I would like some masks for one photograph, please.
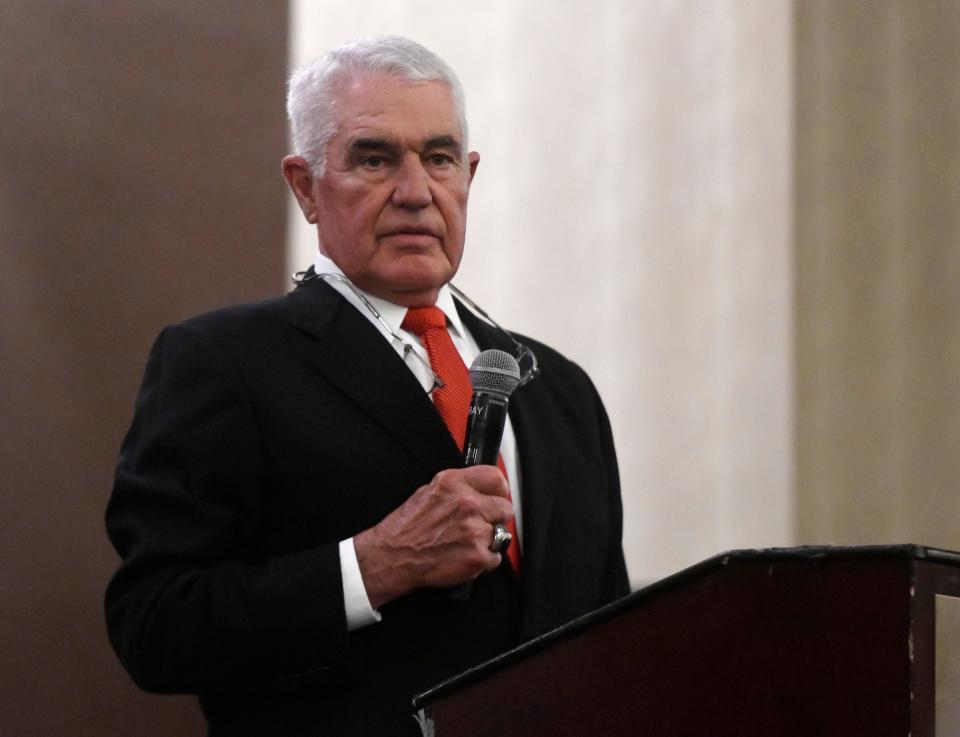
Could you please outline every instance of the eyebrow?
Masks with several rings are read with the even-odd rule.
[[[383,138],[359,138],[349,144],[348,149],[348,154],[370,151],[388,153],[396,153],[397,145]],[[425,151],[440,149],[449,149],[458,153],[462,150],[462,144],[452,135],[444,134],[427,139],[422,146]]]
[[[459,152],[462,148],[462,144],[454,136],[448,135],[440,135],[427,140],[424,146],[426,150],[441,148],[446,148],[453,149]]]
[[[395,152],[396,146],[385,139],[379,138],[360,138],[350,143],[348,150],[351,153],[359,151]]]

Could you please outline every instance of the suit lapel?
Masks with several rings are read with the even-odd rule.
[[[320,280],[298,288],[288,296],[293,312],[293,321],[296,327],[309,338],[304,344],[305,357],[325,378],[353,400],[360,410],[370,416],[399,444],[405,448],[430,473],[455,465],[460,457],[457,447],[429,398],[401,359],[375,328],[334,290]]]
[[[522,478],[521,499],[523,518],[523,572],[525,604],[535,601],[537,582],[540,576],[549,529],[549,521],[555,494],[560,459],[557,450],[550,442],[549,433],[544,432],[542,424],[547,416],[546,396],[539,380],[518,389],[510,399],[509,414],[516,438]],[[514,347],[508,337],[477,317],[457,301],[458,312],[481,349],[496,348],[514,354]]]

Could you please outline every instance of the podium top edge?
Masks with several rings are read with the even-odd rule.
[[[886,545],[830,546],[821,545],[730,550],[699,563],[681,572],[715,564],[738,560],[747,561],[802,559],[851,558],[861,557],[917,559],[960,565],[960,552],[957,552],[914,544]]]
[[[894,559],[927,561],[960,567],[960,552],[914,544],[832,546],[820,545],[729,550],[697,563],[641,588],[622,598],[522,644],[517,647],[451,678],[414,697],[413,702],[414,709],[422,709],[432,701],[542,650],[554,643],[572,636],[654,597],[707,571],[732,565],[769,562],[807,561],[812,562],[842,559]]]

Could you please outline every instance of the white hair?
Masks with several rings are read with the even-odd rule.
[[[437,55],[420,44],[400,36],[375,36],[345,43],[294,72],[288,81],[287,110],[295,152],[306,160],[315,176],[322,176],[325,168],[327,145],[337,130],[337,86],[354,74],[383,74],[393,76],[412,84],[440,81],[448,85],[454,104],[454,111],[460,125],[463,147],[467,146],[467,128],[463,89],[453,70]]]

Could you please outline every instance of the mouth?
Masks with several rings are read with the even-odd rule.
[[[404,236],[414,236],[440,238],[439,234],[430,228],[411,226],[406,227],[399,227],[386,230],[381,237]]]
[[[386,229],[379,238],[388,240],[397,246],[419,250],[426,248],[431,248],[441,241],[441,235],[429,228],[421,227],[398,227]]]

